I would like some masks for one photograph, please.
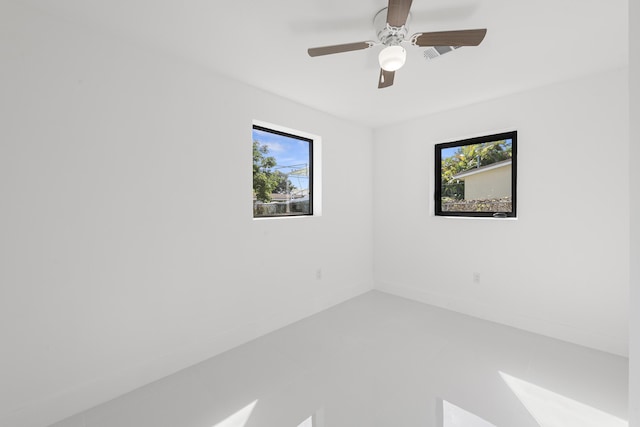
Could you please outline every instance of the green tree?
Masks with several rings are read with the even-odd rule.
[[[287,194],[291,192],[296,189],[296,188],[288,178],[288,175],[280,171],[276,170],[273,174],[277,184],[272,193],[281,194]]]
[[[256,199],[262,202],[267,203],[272,200],[271,194],[285,194],[292,191],[295,187],[288,178],[287,175],[277,170],[273,170],[277,163],[274,157],[268,156],[269,152],[268,146],[262,145],[257,141],[253,141],[253,189]]]
[[[512,144],[504,140],[499,140],[486,143],[461,146],[453,155],[442,160],[442,177],[443,191],[442,195],[455,198],[462,198],[461,189],[457,184],[463,185],[454,177],[459,173],[491,164],[508,159],[512,157]]]
[[[276,160],[273,156],[268,156],[269,151],[267,146],[261,144],[257,141],[253,141],[253,189],[255,197],[260,201],[267,203],[271,201],[271,196],[278,183],[271,170],[276,164]]]

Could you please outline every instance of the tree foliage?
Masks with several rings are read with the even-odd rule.
[[[443,186],[442,193],[443,197],[461,198],[463,191],[461,191],[463,184],[455,176],[460,173],[508,159],[512,158],[512,145],[510,140],[500,140],[485,143],[461,146],[457,150],[452,156],[442,159],[442,181]]]
[[[288,175],[280,171],[275,171],[273,176],[277,183],[276,187],[273,191],[273,193],[278,194],[288,194],[296,188],[288,178]]]
[[[277,163],[275,158],[268,155],[269,151],[268,146],[262,145],[257,141],[253,141],[253,189],[256,199],[262,202],[267,203],[272,200],[271,194],[284,194],[289,193],[295,189],[288,177],[285,173],[274,169]]]

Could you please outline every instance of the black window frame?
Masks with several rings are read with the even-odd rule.
[[[517,130],[487,135],[438,144],[435,145],[435,186],[434,190],[435,210],[435,216],[456,217],[517,218]],[[442,151],[446,149],[503,140],[505,139],[512,139],[511,176],[511,188],[512,208],[511,212],[497,212],[487,211],[483,212],[453,211],[442,211]]]
[[[264,215],[256,216],[254,211],[253,218],[255,219],[268,218],[281,218],[314,216],[314,208],[313,204],[314,192],[314,162],[313,158],[314,146],[314,139],[268,127],[262,125],[252,124],[252,130],[258,130],[306,142],[309,144],[309,153],[308,176],[309,181],[308,185],[309,203],[309,213],[294,213],[286,214]]]

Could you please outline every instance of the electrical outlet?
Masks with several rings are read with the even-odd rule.
[[[321,268],[318,268],[316,271],[316,278],[317,280],[321,280],[322,278],[322,272]]]
[[[473,275],[473,282],[476,283],[480,283],[480,273],[476,272],[474,272]]]

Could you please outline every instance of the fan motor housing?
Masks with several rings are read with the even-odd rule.
[[[398,45],[405,40],[408,34],[408,24],[411,14],[407,18],[407,23],[400,27],[396,27],[390,26],[387,22],[387,8],[382,8],[375,16],[373,22],[378,39],[384,46],[393,46]]]

